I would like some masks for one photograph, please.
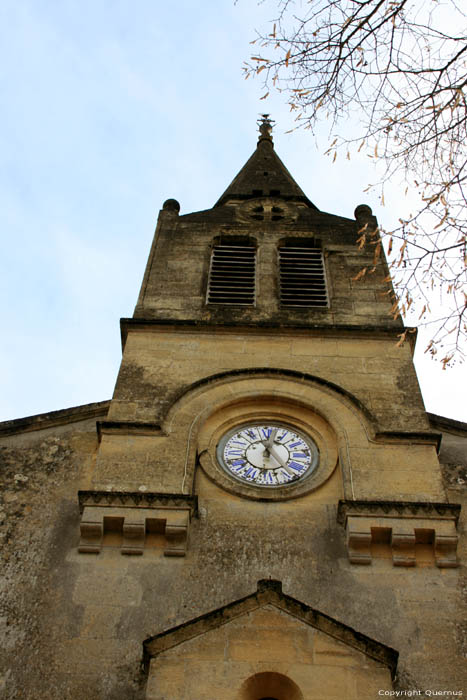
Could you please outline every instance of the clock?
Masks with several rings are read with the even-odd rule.
[[[306,478],[317,469],[319,457],[318,449],[310,437],[293,427],[280,423],[266,421],[245,424],[228,431],[219,442],[217,449],[217,458],[223,469],[239,481],[266,488],[280,488]]]

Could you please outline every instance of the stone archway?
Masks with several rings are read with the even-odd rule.
[[[286,676],[280,673],[270,671],[266,672],[257,673],[247,679],[242,685],[239,696],[239,700],[303,700],[303,695],[296,683]]]

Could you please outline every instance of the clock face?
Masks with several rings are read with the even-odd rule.
[[[316,469],[318,462],[318,450],[311,438],[293,428],[279,423],[265,422],[261,423],[250,423],[229,431],[220,441],[217,450],[218,460],[226,471],[240,481],[267,488],[275,488],[294,483],[308,476]]]

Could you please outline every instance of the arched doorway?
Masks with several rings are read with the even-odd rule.
[[[273,672],[262,672],[254,675],[247,679],[242,685],[239,696],[239,700],[303,700],[303,695],[296,683],[286,676],[282,674]]]

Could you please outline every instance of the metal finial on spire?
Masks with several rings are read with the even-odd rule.
[[[270,118],[269,114],[260,114],[261,118],[257,121],[258,127],[259,125],[260,139],[258,140],[266,139],[272,141],[272,132],[273,126],[275,122]]]

